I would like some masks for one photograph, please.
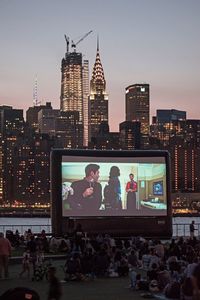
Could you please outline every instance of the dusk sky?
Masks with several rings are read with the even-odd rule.
[[[109,98],[109,106],[110,126],[111,130],[118,131],[118,124],[125,120],[125,86],[136,83],[150,83],[150,100],[151,116],[156,114],[156,109],[178,109],[187,111],[187,117],[200,119],[200,0],[83,0],[70,1],[66,0],[9,0],[0,0],[0,37],[1,41],[0,56],[0,105],[10,105],[14,108],[24,108],[24,117],[26,109],[33,105],[33,87],[36,74],[38,81],[38,98],[44,105],[46,101],[51,101],[54,108],[60,108],[61,61],[65,54],[66,47],[64,33],[76,42],[89,31],[94,31],[77,46],[77,52],[82,52],[85,59],[89,59],[90,69],[90,76],[95,59],[97,34],[99,34],[100,44],[100,54],[105,76]]]

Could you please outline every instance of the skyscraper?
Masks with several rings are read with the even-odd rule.
[[[97,135],[99,131],[100,125],[103,122],[108,124],[108,96],[106,92],[106,83],[104,75],[104,71],[101,63],[99,49],[99,43],[97,40],[97,50],[95,63],[93,69],[92,78],[90,82],[90,86],[89,107],[89,140]]]
[[[79,120],[82,124],[83,120],[83,97],[82,62],[82,55],[83,54],[75,52],[66,52],[65,56],[66,57],[62,59],[62,65],[61,70],[62,74],[61,83],[61,88],[60,107],[61,111],[78,111],[79,113]]]
[[[83,144],[86,148],[88,145],[88,140],[89,138],[88,133],[88,106],[89,88],[89,62],[88,60],[84,60],[83,65]]]
[[[82,53],[76,53],[76,45],[86,37],[90,32],[89,32],[75,44],[71,44],[75,51],[69,52],[68,46],[69,40],[67,43],[67,50],[65,56],[66,57],[62,59],[61,74],[62,72],[61,81],[60,111],[65,112],[71,112],[73,117],[78,114],[78,120],[77,127],[78,129],[76,139],[80,139],[79,140],[81,146],[88,146],[88,105],[89,83],[89,62],[86,60],[82,61]]]
[[[28,109],[26,112],[26,120],[27,124],[37,132],[39,132],[38,114],[38,112],[42,109],[52,109],[51,102],[46,102],[46,105],[42,105],[30,107]]]
[[[18,139],[15,145],[14,159],[13,164],[13,174],[14,178],[13,183],[13,200],[15,200],[26,205],[32,205],[36,203],[44,204],[50,203],[50,153],[51,149],[54,145],[54,140],[47,134],[42,134],[34,132],[31,130],[26,130],[24,134],[20,137]]]
[[[126,91],[126,121],[137,121],[141,123],[141,134],[147,135],[149,132],[149,116],[150,112],[149,103],[149,84],[134,84],[129,86],[125,89]]]
[[[23,135],[24,131],[24,127],[23,110],[18,109],[14,109],[10,106],[0,106],[0,134],[1,138],[0,147],[0,197],[1,195],[0,202],[8,202],[13,200],[13,183],[16,179],[13,172],[13,168],[15,157],[15,145],[19,138]]]
[[[120,143],[121,149],[126,150],[140,149],[141,144],[140,129],[140,122],[135,121],[135,122],[126,121],[119,124],[120,138]]]
[[[3,202],[3,143],[2,134],[0,130],[0,204],[4,203]],[[1,119],[1,115],[0,113],[0,117]],[[0,122],[1,124],[1,120]]]
[[[56,131],[55,127],[56,119],[60,114],[60,110],[58,109],[52,109],[52,107],[47,107],[49,108],[42,108],[38,113],[38,124],[39,132],[43,134],[47,134],[50,136],[54,136],[56,135]]]

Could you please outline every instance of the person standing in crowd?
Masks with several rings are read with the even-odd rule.
[[[132,173],[130,174],[129,175],[130,182],[129,180],[126,185],[127,199],[127,210],[134,211],[136,210],[136,197],[137,187],[137,183],[138,182],[134,181],[134,174]]]
[[[194,236],[194,234],[195,230],[196,230],[194,225],[195,223],[194,219],[190,225],[190,236],[193,240]]]
[[[21,277],[26,271],[27,273],[28,279],[30,276],[30,252],[27,248],[23,254],[22,265],[22,270],[19,275]]]
[[[0,278],[2,278],[2,271],[4,271],[4,274],[5,278],[8,278],[9,275],[8,270],[8,266],[9,258],[11,255],[11,246],[10,241],[6,238],[5,238],[3,233],[0,233]]]
[[[91,211],[98,211],[101,205],[102,201],[102,187],[100,183],[98,182],[99,178],[99,165],[95,164],[88,164],[85,169],[85,177],[81,180],[72,183],[71,188],[74,191],[68,197],[68,201],[71,208],[71,209],[76,210],[83,210],[87,212],[88,213]]]
[[[50,267],[48,270],[49,287],[48,295],[47,300],[58,300],[60,299],[62,294],[60,282],[59,281],[55,274],[56,274],[56,268],[54,267]]]
[[[37,247],[34,235],[31,235],[30,240],[27,244],[27,248],[30,252],[30,256],[33,268],[33,275],[35,272],[36,257]]]

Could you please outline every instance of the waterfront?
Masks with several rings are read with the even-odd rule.
[[[17,229],[21,235],[22,234],[30,228],[36,233],[40,233],[43,228],[46,232],[47,233],[51,233],[51,218],[45,218],[39,217],[41,218],[33,217],[34,218],[24,217],[20,218],[14,217],[0,217],[0,231],[2,231],[5,233],[6,230],[12,230],[14,233]]]
[[[31,218],[27,217],[23,218],[0,217],[0,231],[6,232],[6,230],[12,230],[14,233],[17,228],[19,230],[20,234],[22,234],[27,230],[30,228],[36,233],[40,233],[43,228],[47,233],[51,233],[51,218],[35,218],[37,217]],[[189,236],[189,225],[193,219],[195,221],[197,232],[196,230],[196,235],[199,236],[200,234],[200,217],[173,217],[173,236]]]

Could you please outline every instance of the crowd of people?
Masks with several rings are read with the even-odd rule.
[[[61,252],[66,255],[66,260],[63,266],[63,275],[65,282],[70,280],[77,281],[93,280],[99,277],[118,277],[125,276],[129,277],[131,290],[140,290],[149,293],[161,293],[167,297],[187,300],[200,299],[200,240],[196,237],[173,239],[169,241],[151,240],[140,237],[134,237],[127,239],[114,238],[106,234],[87,237],[79,225],[72,235],[59,238],[53,236],[48,238],[44,230],[37,237],[29,230],[23,238],[19,237],[19,241],[18,246],[23,245],[24,251],[22,262],[22,269],[19,275],[24,277],[25,273],[29,278],[31,273],[33,279],[39,266],[44,266],[44,253],[48,252],[57,253]],[[11,242],[1,234],[0,237],[0,275],[1,277],[4,269],[4,276],[8,278],[8,259],[11,254]],[[51,269],[51,274],[53,278],[53,282],[58,282],[55,276],[55,269]]]

